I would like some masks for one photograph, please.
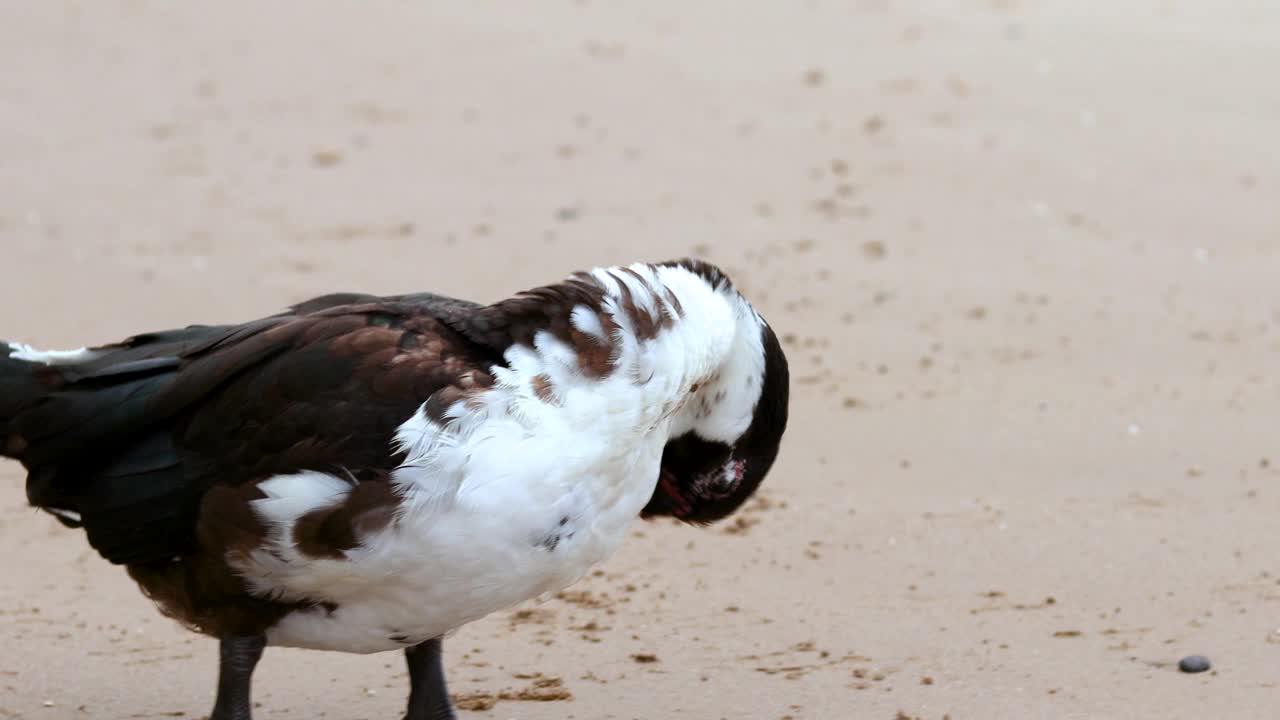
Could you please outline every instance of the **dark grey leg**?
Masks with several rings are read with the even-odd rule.
[[[408,705],[405,720],[456,720],[447,690],[442,659],[442,641],[437,638],[406,649],[405,654],[409,671],[410,689]]]
[[[219,678],[215,704],[209,720],[251,720],[252,708],[250,697],[251,677],[265,646],[265,638],[261,636],[225,637],[221,640]]]

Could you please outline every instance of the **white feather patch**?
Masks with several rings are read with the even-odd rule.
[[[580,331],[595,338],[604,344],[609,339],[601,323],[596,311],[584,305],[578,305],[572,311],[570,317],[571,324]]]
[[[259,489],[268,497],[253,501],[256,511],[270,524],[291,524],[303,515],[311,511],[336,504],[342,501],[350,491],[351,484],[332,475],[311,471],[275,476],[259,484]]]
[[[39,350],[27,344],[10,342],[8,345],[10,349],[10,357],[27,362],[51,365],[58,365],[73,364],[90,360],[97,356],[97,353],[85,347],[71,350]]]

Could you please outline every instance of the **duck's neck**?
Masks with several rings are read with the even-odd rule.
[[[703,265],[668,264],[604,268],[591,272],[591,277],[605,289],[605,306],[618,323],[623,348],[618,357],[624,366],[631,360],[637,381],[656,382],[654,390],[665,396],[655,399],[671,409],[671,436],[680,435],[694,429],[705,439],[728,442],[740,436],[748,427],[762,385],[764,368],[760,316],[714,267]]]

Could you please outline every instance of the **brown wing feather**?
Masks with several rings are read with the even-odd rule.
[[[200,503],[213,486],[233,487],[274,474],[311,470],[381,477],[398,462],[391,445],[395,430],[434,393],[486,369],[495,351],[476,346],[431,314],[437,306],[459,317],[470,304],[431,296],[405,296],[405,300],[330,295],[295,307],[291,312],[236,326],[206,326],[137,336],[116,345],[101,347],[90,362],[55,369],[59,377],[39,386],[44,393],[10,421],[8,432],[22,441],[21,459],[28,468],[28,496],[34,505],[78,513],[94,548],[114,563],[161,561],[194,548]]]

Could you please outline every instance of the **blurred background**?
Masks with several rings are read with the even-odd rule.
[[[50,2],[0,2],[0,336],[48,347],[76,347],[185,323],[246,321],[318,293],[435,291],[488,302],[592,266],[697,254],[722,265],[785,338],[793,371],[792,424],[783,456],[761,499],[737,521],[708,531],[641,523],[625,550],[570,595],[487,619],[445,644],[455,689],[477,718],[1093,718],[1272,717],[1280,656],[1275,532],[1280,486],[1275,469],[1280,246],[1280,5],[1265,0],[644,2]],[[18,465],[0,466],[0,616],[0,718],[200,717],[212,696],[213,645],[161,620],[123,574],[92,555],[82,537],[25,508]],[[262,717],[394,717],[403,699],[399,657],[274,652],[257,676]],[[1181,676],[1171,664],[1194,651],[1214,660],[1214,673]],[[542,702],[501,697],[537,694],[537,673],[561,678]]]

